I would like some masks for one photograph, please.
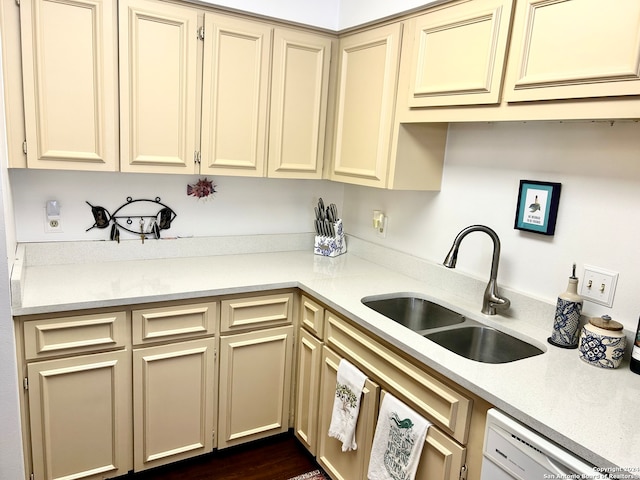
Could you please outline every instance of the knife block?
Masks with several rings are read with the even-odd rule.
[[[315,235],[314,248],[314,254],[329,257],[334,257],[346,253],[346,246],[345,237],[343,229],[342,220],[340,219],[333,223],[335,236]]]

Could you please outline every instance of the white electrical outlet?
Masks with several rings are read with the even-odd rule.
[[[619,274],[599,267],[584,265],[584,273],[581,290],[581,296],[585,300],[610,307],[612,307],[616,287]]]
[[[44,227],[45,233],[63,233],[60,216],[53,216],[47,215],[45,210]]]

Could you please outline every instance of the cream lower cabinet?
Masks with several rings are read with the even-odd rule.
[[[301,329],[298,337],[297,348],[297,370],[295,414],[294,433],[312,455],[316,455],[317,451],[318,425],[318,415],[322,352],[323,342],[315,337],[305,330]]]
[[[293,320],[294,294],[290,290],[262,295],[241,295],[221,300],[221,330],[219,360],[219,410],[217,444],[218,448],[224,448],[287,431],[290,425],[289,412],[291,392],[294,334]]]
[[[379,405],[378,388],[392,394],[431,422],[423,449],[416,478],[420,480],[440,479],[445,480],[458,480],[466,475],[470,479],[479,480],[485,417],[489,405],[482,401],[476,401],[408,360],[371,336],[330,311],[326,311],[320,403],[320,421],[317,459],[335,480],[365,479],[369,463],[369,455],[372,443]],[[340,443],[327,435],[335,390],[339,358],[345,358],[366,374],[368,378],[356,429],[358,448],[355,452],[341,453]],[[468,450],[473,450],[473,455],[468,455]]]
[[[324,470],[335,480],[366,480],[367,472],[377,415],[379,391],[379,387],[370,380],[366,381],[363,390],[357,424],[355,441],[358,449],[347,452],[342,452],[342,442],[328,436],[336,389],[337,372],[340,360],[340,356],[324,346],[322,357],[322,378],[319,411],[319,433],[317,460]]]
[[[71,316],[47,316],[27,317],[16,324],[17,348],[22,357],[19,361],[25,376],[25,396],[23,400],[26,456],[31,459],[32,480],[66,480],[71,479],[96,480],[125,474],[132,469],[132,414],[130,334],[127,330],[127,314],[123,311],[107,311],[103,313]]]
[[[215,354],[215,338],[200,339],[133,350],[134,452],[134,470],[139,471],[208,452],[213,449],[214,422]]]
[[[317,451],[321,369],[322,365],[322,353],[325,309],[322,305],[306,295],[302,293],[300,302],[299,315],[300,328],[296,347],[297,351],[296,389],[294,433],[310,453],[315,456]]]
[[[290,325],[253,332],[222,336],[220,342],[220,365],[218,443],[220,449],[288,431],[289,425],[289,410],[291,390],[294,327]]]
[[[126,474],[131,468],[131,360],[129,351],[121,351],[101,353],[30,363],[27,368],[29,389],[28,394],[34,480],[63,480],[71,479],[96,480]]]
[[[139,471],[209,452],[214,448],[217,372],[215,356],[217,339],[215,335],[217,328],[217,301],[204,303],[172,304],[132,311],[133,361],[133,415],[134,437],[134,469]]]

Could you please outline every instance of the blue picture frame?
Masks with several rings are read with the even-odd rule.
[[[550,236],[554,235],[558,210],[561,188],[561,184],[559,183],[529,180],[521,180],[519,187],[518,197],[514,227],[516,229]]]

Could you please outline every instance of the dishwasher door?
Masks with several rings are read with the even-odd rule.
[[[485,434],[481,480],[540,480],[552,478],[602,478],[599,472],[592,466],[533,431],[497,410],[492,408],[487,414],[487,422]]]

